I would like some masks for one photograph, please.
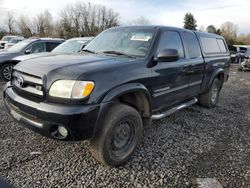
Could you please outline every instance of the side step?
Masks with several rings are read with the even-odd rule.
[[[177,111],[181,110],[182,109],[190,106],[194,104],[199,100],[196,97],[191,100],[185,103],[178,106],[174,107],[167,111],[160,114],[158,114],[152,115],[151,119],[157,120],[162,118],[166,118],[165,117],[170,115]]]

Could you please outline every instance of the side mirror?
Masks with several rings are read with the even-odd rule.
[[[155,61],[158,62],[173,62],[179,60],[179,55],[177,50],[175,49],[166,49],[159,51],[155,58]]]
[[[31,54],[32,53],[31,49],[27,49],[27,51],[26,49],[24,53],[27,54]]]

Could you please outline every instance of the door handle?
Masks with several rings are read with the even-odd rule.
[[[183,68],[183,72],[185,72],[187,74],[191,74],[195,72],[195,71],[191,69],[195,66],[193,64],[191,65],[184,65]]]

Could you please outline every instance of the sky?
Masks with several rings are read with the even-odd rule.
[[[113,9],[120,14],[120,18],[121,24],[125,24],[142,16],[146,18],[154,25],[166,25],[170,26],[183,27],[183,19],[186,12],[191,12],[197,20],[198,29],[202,26],[205,28],[211,24],[215,25],[216,27],[220,27],[222,23],[229,21],[237,25],[238,30],[238,34],[243,33],[250,33],[250,0],[185,0],[187,1],[179,0],[0,0],[0,26],[3,26],[8,11],[13,12],[18,16],[21,15],[25,15],[32,17],[38,13],[42,12],[47,9],[51,12],[54,17],[58,16],[61,9],[68,4],[71,4],[75,2],[90,2],[96,4],[104,5],[109,8]]]

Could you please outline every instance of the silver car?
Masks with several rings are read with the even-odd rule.
[[[25,38],[23,37],[15,37],[13,38],[5,44],[4,50],[5,49],[7,49],[11,47],[19,42],[23,41]]]
[[[8,35],[10,36],[5,36],[1,39],[0,44],[0,49],[4,49],[5,48],[5,44],[9,42],[13,39],[17,37],[21,37],[20,36],[16,36]]]

